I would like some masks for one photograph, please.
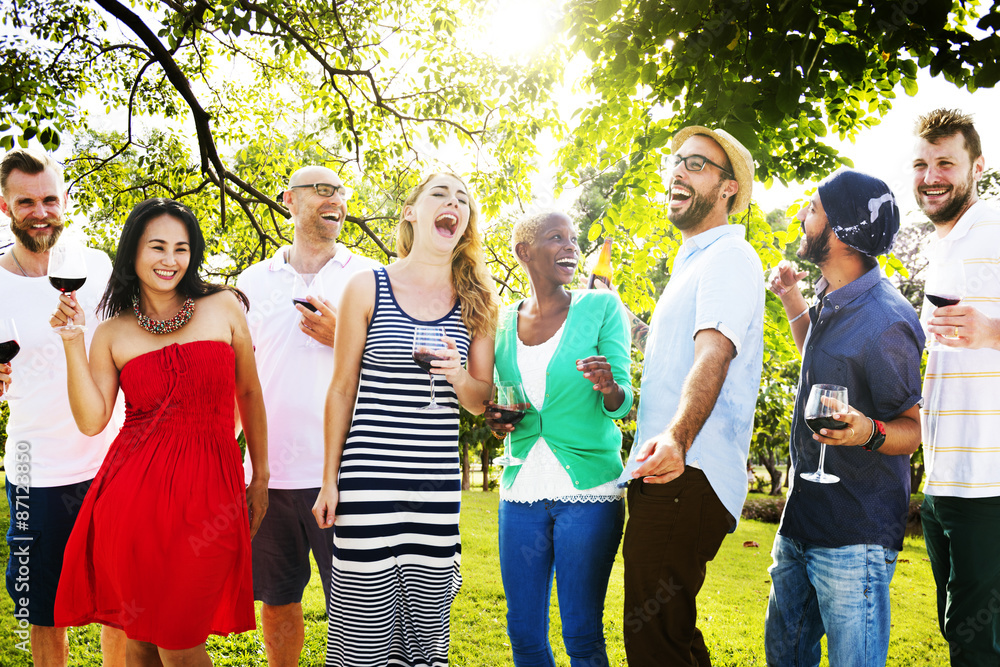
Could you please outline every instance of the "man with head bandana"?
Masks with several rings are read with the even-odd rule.
[[[790,446],[792,465],[788,498],[772,551],[771,589],[765,627],[767,665],[819,665],[821,636],[827,634],[829,664],[859,667],[886,664],[890,629],[889,585],[904,535],[910,493],[909,456],[919,445],[920,362],[924,338],[915,310],[882,275],[876,257],[889,251],[899,227],[899,207],[886,183],[858,171],[842,170],[819,185],[818,191],[796,216],[804,230],[798,256],[817,265],[823,276],[815,286],[816,301],[810,308],[796,285],[805,274],[783,261],[772,274],[769,288],[781,298],[803,360],[793,416]],[[850,406],[833,417],[847,426],[838,430],[823,428],[815,435],[804,422],[804,408],[813,384],[833,384],[847,387]],[[802,479],[801,473],[818,470],[821,443],[827,443],[824,469],[840,481],[827,484]]]

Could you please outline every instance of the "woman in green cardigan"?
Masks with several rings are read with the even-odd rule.
[[[496,336],[496,380],[522,383],[531,406],[517,426],[498,423],[499,413],[487,411],[488,423],[497,435],[509,437],[511,454],[525,462],[505,468],[501,481],[499,520],[499,547],[502,577],[508,606],[507,621],[515,666],[555,665],[547,634],[553,574],[558,576],[558,592],[564,643],[572,665],[608,665],[602,619],[608,580],[622,532],[625,508],[616,481],[622,469],[620,454],[621,434],[613,420],[628,414],[634,400],[629,371],[630,336],[625,311],[616,294],[606,291],[565,289],[574,277],[579,259],[576,230],[567,216],[557,213],[544,213],[519,220],[512,232],[513,251],[529,277],[532,296],[511,305],[501,313]]]

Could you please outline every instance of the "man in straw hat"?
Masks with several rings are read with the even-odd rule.
[[[713,559],[726,534],[735,529],[747,491],[746,465],[762,362],[764,296],[762,268],[757,254],[745,240],[745,227],[728,224],[728,216],[745,210],[750,202],[754,168],[751,154],[727,132],[694,126],[681,130],[672,141],[673,167],[669,193],[669,218],[682,237],[669,282],[655,308],[646,350],[635,446],[622,480],[631,480],[627,496],[630,516],[624,540],[625,576],[624,640],[630,665],[710,665],[702,633],[696,628],[696,596],[704,581],[706,563]]]
[[[772,550],[771,587],[765,627],[766,658],[769,665],[819,665],[822,637],[826,633],[831,665],[885,665],[890,635],[890,585],[906,527],[910,490],[909,456],[919,447],[920,366],[924,337],[914,308],[882,274],[875,257],[889,252],[899,227],[899,210],[890,188],[883,181],[856,171],[842,170],[819,185],[818,190],[796,216],[804,229],[798,256],[820,267],[822,277],[814,287],[817,298],[811,308],[798,289],[798,281],[805,276],[784,260],[772,273],[770,288],[782,300],[802,362],[792,424],[790,448],[793,472],[788,498]],[[847,387],[849,405],[831,405],[835,422],[813,432],[806,422],[809,393],[816,383]],[[822,476],[815,474],[820,465],[821,442],[827,444]]]

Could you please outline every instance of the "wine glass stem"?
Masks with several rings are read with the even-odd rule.
[[[824,467],[826,448],[826,443],[821,443],[821,447],[820,454],[818,471],[822,474],[824,471]]]
[[[435,377],[433,374],[429,374],[430,378],[430,405],[436,405],[435,394]]]

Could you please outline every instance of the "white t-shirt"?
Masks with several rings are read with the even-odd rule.
[[[316,342],[299,329],[301,315],[292,302],[293,294],[299,296],[306,283],[286,260],[286,253],[290,248],[286,246],[279,249],[272,258],[248,267],[237,280],[237,285],[250,299],[249,324],[267,417],[270,488],[281,489],[317,488],[321,486],[324,455],[324,418],[325,400],[333,372],[333,349]],[[381,266],[375,261],[352,253],[342,245],[338,245],[337,254],[314,276],[306,293],[324,298],[336,306],[350,277],[357,273]],[[244,463],[246,483],[252,478],[252,468],[248,454]]]
[[[68,399],[66,362],[61,337],[50,327],[49,320],[58,303],[58,293],[46,277],[28,277],[0,268],[0,316],[13,318],[19,335],[20,352],[11,362],[13,379],[7,395],[10,412],[4,461],[7,478],[14,484],[16,475],[25,474],[30,487],[51,487],[68,485],[91,479],[95,476],[117,429],[111,424],[101,435],[90,437],[81,434],[73,418]],[[88,349],[99,320],[95,311],[111,275],[111,263],[106,254],[98,250],[86,249],[87,283],[76,293],[86,314],[87,326],[85,338]]]
[[[1000,351],[990,349],[937,351],[932,348],[926,366],[921,414],[926,472],[924,494],[968,498],[1000,496],[1000,448],[997,437],[1000,427]],[[981,201],[971,206],[944,239],[933,236],[926,253],[930,262],[962,259],[966,281],[966,294],[960,304],[974,307],[990,318],[1000,318],[1000,212]],[[921,320],[925,322],[931,317],[934,307],[925,299]]]

